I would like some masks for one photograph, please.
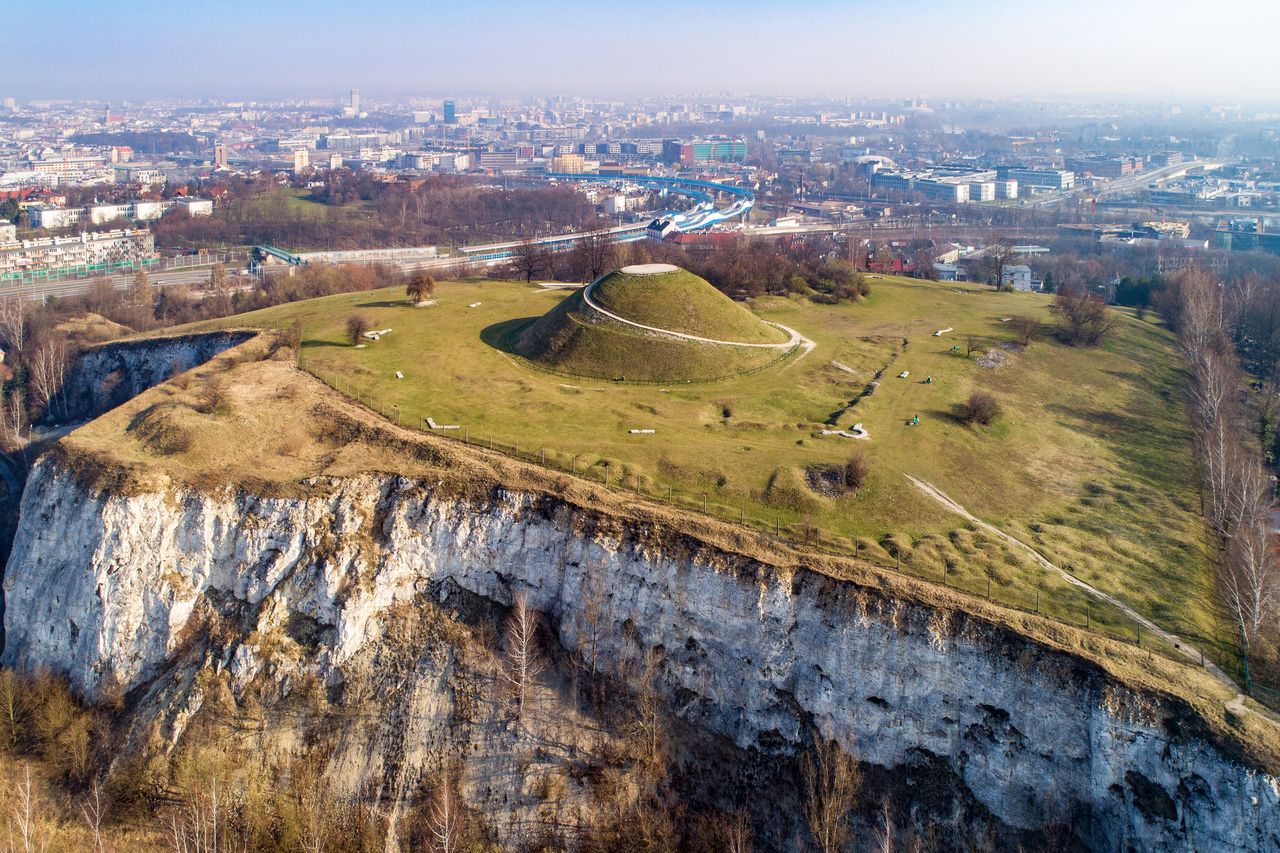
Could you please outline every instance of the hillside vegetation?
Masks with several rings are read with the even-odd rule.
[[[601,307],[635,323],[706,338],[747,343],[786,343],[787,335],[780,330],[763,322],[742,305],[734,301],[694,274],[679,268],[651,274],[635,274],[624,269],[613,272],[592,284],[590,297]]]
[[[334,387],[418,427],[427,418],[462,428],[446,435],[520,448],[555,467],[701,509],[801,537],[814,530],[826,544],[932,580],[942,580],[1007,601],[1135,638],[1133,623],[1038,566],[1029,555],[973,527],[910,484],[908,474],[938,487],[979,517],[1028,542],[1063,568],[1180,635],[1209,638],[1209,653],[1232,664],[1215,615],[1178,364],[1169,332],[1153,321],[1124,314],[1102,348],[1068,348],[1045,333],[1023,349],[1005,318],[1027,313],[1051,323],[1048,297],[998,293],[980,287],[885,278],[874,281],[871,297],[856,304],[826,305],[777,297],[755,300],[753,311],[815,340],[816,348],[745,376],[698,384],[642,385],[566,377],[534,368],[502,348],[500,340],[538,316],[580,311],[580,297],[506,282],[444,282],[431,306],[412,308],[397,290],[328,297],[239,316],[228,323],[303,324],[303,364]],[[975,389],[994,395],[1004,413],[987,427],[965,421],[963,406]],[[345,343],[345,319],[356,311],[390,334],[358,350]],[[831,474],[860,450],[870,467],[858,488],[840,487]],[[849,430],[861,423],[871,438],[856,442],[822,430]],[[613,343],[624,339],[653,353],[652,341],[613,331]],[[635,357],[618,362],[631,378]]]

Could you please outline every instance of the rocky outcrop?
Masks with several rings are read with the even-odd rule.
[[[79,354],[68,371],[66,384],[49,408],[48,419],[70,422],[92,418],[115,407],[173,376],[203,363],[253,337],[256,332],[239,330],[140,339],[102,344],[90,348]]]
[[[231,491],[207,493],[174,484],[126,496],[93,492],[51,456],[37,463],[23,498],[21,522],[5,580],[8,638],[3,663],[27,669],[51,667],[89,697],[120,686],[139,692],[172,682],[171,664],[195,631],[219,637],[216,663],[242,691],[267,674],[278,684],[313,675],[334,691],[350,680],[354,663],[377,653],[395,622],[386,616],[417,601],[460,593],[505,605],[519,591],[544,612],[564,649],[582,650],[599,619],[599,659],[615,674],[634,668],[655,651],[661,657],[660,685],[680,717],[757,754],[785,754],[796,748],[809,724],[840,740],[860,759],[889,769],[935,762],[998,818],[1015,829],[1067,823],[1094,850],[1271,850],[1280,845],[1280,782],[1237,761],[1197,733],[1194,715],[1170,699],[1130,691],[1090,663],[961,612],[941,610],[806,570],[786,572],[661,531],[566,505],[552,498],[499,492],[483,504],[440,493],[430,483],[373,475],[312,482],[305,498],[267,498]],[[282,655],[282,638],[295,633],[305,624],[308,654]]]

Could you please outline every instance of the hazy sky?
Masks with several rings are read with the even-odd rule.
[[[906,0],[789,2],[782,0],[675,0],[667,2],[456,0],[446,3],[399,0],[257,0],[127,0],[30,0],[5,4],[0,19],[14,46],[0,81],[0,96],[130,98],[154,96],[329,96],[356,85],[370,98],[386,95],[496,92],[622,94],[726,91],[738,93],[871,96],[1145,95],[1187,99],[1280,100],[1280,64],[1273,53],[1280,30],[1280,3],[1275,0],[1086,0],[1046,2]]]

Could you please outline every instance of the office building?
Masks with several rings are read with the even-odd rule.
[[[349,104],[351,112],[355,116],[359,116],[361,111],[360,106],[360,97],[359,90],[355,88],[350,90]]]
[[[456,124],[457,120],[456,109],[456,104],[454,100],[450,99],[446,99],[443,103],[443,119],[444,123],[449,125]]]
[[[584,166],[585,160],[581,154],[562,154],[551,159],[551,171],[555,173],[568,174],[581,174],[585,171]]]
[[[1017,181],[1021,187],[1027,187],[1060,191],[1066,191],[1074,188],[1075,176],[1073,172],[1066,170],[1044,169],[1036,169],[1014,166],[1001,166],[998,170],[999,177],[1004,179]]]

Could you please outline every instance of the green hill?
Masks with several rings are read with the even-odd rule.
[[[642,329],[614,319],[588,305],[585,291],[576,291],[520,332],[514,343],[515,351],[542,367],[568,374],[597,378],[655,381],[681,381],[713,379],[765,366],[786,354],[786,348],[743,346],[686,340]],[[626,321],[678,333],[746,344],[785,344],[789,336],[715,290],[710,284],[680,268],[654,266],[658,272],[636,272],[642,268],[618,270],[593,284],[589,297],[598,307]]]
[[[675,266],[654,264],[643,267],[627,267],[611,273],[594,283],[590,297],[600,307],[636,323],[681,333],[721,340],[749,343],[784,343],[789,338],[784,332],[762,321],[743,306],[726,296],[698,276]],[[637,272],[646,269],[662,270],[655,272]]]

